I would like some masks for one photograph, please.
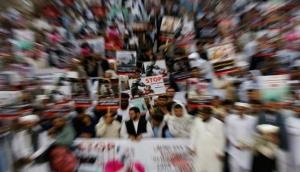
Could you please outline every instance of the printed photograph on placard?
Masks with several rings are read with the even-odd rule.
[[[128,76],[121,76],[119,77],[120,83],[120,92],[129,92],[130,90],[129,84],[129,80]]]
[[[164,16],[162,20],[161,27],[161,31],[167,33],[175,33],[177,29],[179,29],[181,23],[181,19],[176,17],[168,16]]]
[[[120,93],[119,86],[119,79],[98,79],[98,89],[97,87],[98,98],[118,98]]]
[[[71,87],[72,97],[75,98],[89,98],[89,89],[87,84],[87,80],[82,78],[81,79],[79,78],[70,78],[69,80],[71,83]]]
[[[144,77],[136,79],[131,79],[129,80],[130,90],[131,95],[133,98],[147,96],[147,95],[151,95],[162,94],[166,92],[166,89],[164,84],[163,77],[159,75],[159,76]]]
[[[136,69],[137,55],[135,51],[118,51],[116,52],[117,66],[117,72],[124,73],[132,73],[136,71]]]
[[[234,45],[232,43],[229,43],[225,44],[215,45],[209,48],[208,49],[207,51],[209,59],[212,63],[224,61],[230,60],[234,59],[235,51]]]
[[[151,76],[162,75],[163,77],[167,76],[167,69],[165,60],[159,60],[155,61],[145,62],[144,61],[143,68],[144,66],[145,76]]]
[[[105,41],[103,37],[99,37],[99,38],[92,39],[80,40],[78,42],[80,46],[81,44],[86,42],[86,44],[87,42],[92,49],[93,49],[94,53],[99,53],[97,54],[105,55]]]
[[[216,73],[219,72],[232,69],[236,67],[235,64],[234,59],[235,51],[234,46],[232,43],[229,43],[225,44],[215,45],[209,48],[208,49],[207,51],[209,59],[211,62],[213,66],[213,68]]]
[[[169,61],[168,62],[168,71],[173,74],[174,79],[182,80],[183,79],[189,78],[191,74],[190,69],[189,61],[187,57],[186,56],[182,56],[180,57],[176,57],[176,58]]]
[[[209,83],[205,81],[199,81],[199,79],[197,78],[190,78],[188,79],[187,80],[187,92],[188,100],[191,101],[201,101],[210,100],[212,97],[212,95],[210,95],[208,87],[209,87]]]

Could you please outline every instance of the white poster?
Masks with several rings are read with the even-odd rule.
[[[74,141],[77,148],[75,152],[81,163],[79,166],[79,172],[119,172],[124,171],[147,172],[192,172],[193,170],[192,157],[188,148],[189,140],[179,139],[171,139],[167,140],[163,139],[146,139],[139,142],[133,142],[128,140],[96,139],[78,139]]]
[[[289,75],[271,75],[269,76],[259,76],[258,79],[259,89],[260,87],[261,98],[264,100],[284,101],[288,98],[289,88],[288,82],[289,78]]]
[[[145,77],[144,77],[137,79],[133,79],[129,80],[131,95],[133,98],[138,97],[140,97],[150,95],[154,95],[166,93],[166,88],[164,84],[164,80],[162,76],[160,75],[157,76]]]

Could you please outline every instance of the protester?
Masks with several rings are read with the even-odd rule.
[[[62,117],[59,117],[53,120],[53,127],[47,131],[50,137],[55,139],[54,145],[57,146],[63,146],[70,147],[75,137],[75,132],[72,126]]]
[[[129,110],[129,112],[130,120],[125,121],[122,125],[121,129],[120,134],[122,138],[127,138],[134,141],[139,141],[143,139],[144,138],[149,138],[153,137],[153,131],[150,123],[143,118],[141,118],[141,116],[139,108],[135,107],[131,107]]]
[[[254,117],[247,114],[249,109],[251,108],[249,104],[243,103],[237,102],[239,103],[235,103],[235,109],[237,110],[237,114],[232,114],[226,117],[225,122],[226,132],[226,136],[229,141],[229,148],[228,152],[230,156],[229,160],[231,172],[247,172],[251,170],[252,164],[252,146],[254,142],[254,132],[256,119]]]
[[[46,161],[42,163],[39,163],[35,162],[36,158],[39,158],[34,156],[34,153],[40,149],[43,150],[42,146],[46,146],[50,144],[47,139],[47,133],[39,133],[35,131],[34,132],[34,128],[39,121],[39,117],[35,115],[29,115],[18,118],[18,129],[17,129],[12,141],[12,148],[15,159],[15,161],[14,165],[17,171],[22,171],[26,172],[33,171],[31,172],[39,171],[43,171],[47,172],[48,171],[50,172],[49,163]]]
[[[213,117],[212,118],[213,113],[212,108],[206,107],[201,110],[200,117],[195,118],[193,126],[191,130],[190,143],[191,144],[190,148],[194,155],[194,167],[196,171],[210,171],[221,172],[223,168],[222,166],[222,162],[224,154],[225,142],[225,138],[223,126],[222,122]]]
[[[98,123],[95,127],[96,131],[96,136],[102,138],[119,138],[120,136],[120,132],[121,126],[120,122],[115,119],[116,115],[115,113],[109,111],[101,118],[100,119]]]
[[[289,141],[290,150],[289,152],[288,167],[288,171],[295,171],[295,172],[300,170],[299,148],[298,145],[300,144],[299,142],[300,130],[299,125],[300,109],[300,105],[299,103],[293,105],[293,110],[294,110],[296,114],[295,117],[289,117],[286,122],[287,129]]]
[[[172,110],[171,112],[172,116],[169,121],[167,121],[171,135],[178,138],[188,138],[190,134],[191,130],[191,125],[193,120],[192,116],[188,114],[186,109],[184,105],[180,104],[175,104],[174,106],[173,104]]]
[[[154,138],[172,138],[172,136],[168,128],[168,126],[166,122],[164,121],[164,117],[160,115],[154,115],[152,116],[151,117],[151,122],[153,130]]]

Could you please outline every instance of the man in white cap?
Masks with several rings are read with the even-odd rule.
[[[40,119],[37,115],[29,115],[18,118],[18,122],[19,127],[14,135],[12,141],[12,149],[15,160],[14,167],[17,171],[26,172],[50,172],[50,168],[48,162],[41,162],[41,163],[36,161],[39,156],[36,152],[43,152],[42,150],[46,151],[45,147],[50,146],[48,142],[47,136],[46,132],[42,133],[38,133],[33,129],[38,123]]]
[[[235,105],[235,109],[237,110],[237,114],[228,115],[225,119],[225,129],[227,138],[229,142],[228,152],[229,154],[229,161],[231,172],[249,172],[251,168],[251,163],[252,153],[250,148],[253,142],[254,138],[255,118],[251,116],[246,114],[250,107],[250,105],[246,103],[237,102]]]

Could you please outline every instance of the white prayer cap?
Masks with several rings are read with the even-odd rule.
[[[279,127],[273,125],[267,124],[260,124],[262,125],[258,125],[257,128],[260,132],[267,133],[277,133],[279,131]]]
[[[251,108],[251,106],[247,103],[239,102],[237,102],[233,105],[246,108]]]
[[[18,119],[19,122],[36,122],[40,120],[39,116],[35,115],[28,115],[20,117]]]
[[[198,53],[194,52],[195,53],[191,53],[188,57],[189,60],[195,59],[199,59],[199,57],[200,57]]]

